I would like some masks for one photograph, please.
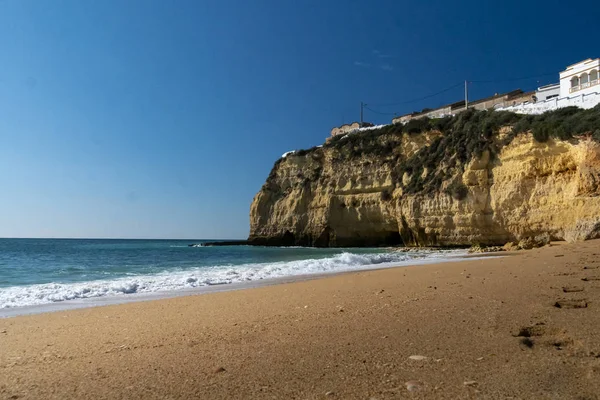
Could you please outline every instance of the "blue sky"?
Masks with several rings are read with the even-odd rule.
[[[598,48],[600,4],[587,1],[585,9],[556,1],[445,1],[241,0],[195,1],[111,0],[0,0],[0,237],[237,238],[247,237],[249,206],[275,161],[285,151],[321,144],[333,126],[359,119],[359,101],[375,104],[404,102],[440,91],[466,79],[494,81],[470,84],[472,99],[520,87],[526,89],[558,80],[558,71],[581,59],[600,56]],[[405,113],[462,99],[462,87],[427,100],[393,107],[371,107],[381,112]],[[392,116],[366,112],[365,120],[386,124]],[[516,81],[507,80],[533,76],[541,77]]]

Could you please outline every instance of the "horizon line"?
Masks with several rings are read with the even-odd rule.
[[[212,238],[152,238],[142,238],[144,237],[136,238],[110,237],[8,237],[0,236],[0,240],[5,239],[39,239],[62,240],[173,240],[188,241],[199,240],[222,241],[247,240],[247,238],[241,239],[237,238],[222,238],[218,239]]]

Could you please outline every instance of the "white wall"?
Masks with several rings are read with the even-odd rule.
[[[534,103],[524,103],[509,107],[497,108],[498,111],[508,111],[523,114],[541,114],[545,112],[569,106],[576,106],[585,109],[593,108],[595,106],[600,103],[600,86],[596,86],[598,92],[590,93],[583,93],[575,96],[559,98],[555,98]]]
[[[562,98],[576,96],[583,94],[588,94],[596,92],[600,92],[600,81],[596,78],[593,82],[589,77],[590,72],[596,71],[596,74],[600,73],[600,59],[588,59],[570,66],[564,71],[560,73],[560,97]],[[588,82],[577,86],[574,88],[571,87],[571,80],[575,77],[581,78],[584,74],[588,74]]]
[[[541,101],[546,100],[549,96],[556,97],[560,97],[560,84],[556,84],[554,85],[549,85],[542,87],[538,88],[536,91],[536,96],[539,101]]]

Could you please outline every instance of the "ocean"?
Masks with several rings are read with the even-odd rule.
[[[136,240],[82,239],[0,239],[0,316],[19,314],[17,309],[62,303],[61,309],[97,304],[92,301],[101,299],[106,303],[142,299],[144,294],[178,294],[217,285],[234,289],[244,283],[267,282],[276,278],[288,278],[394,266],[445,261],[465,254],[465,250],[420,250],[402,251],[386,248],[337,249],[258,247],[247,246],[189,247],[190,244],[207,242],[202,240]]]

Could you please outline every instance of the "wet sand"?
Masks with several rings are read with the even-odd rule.
[[[305,399],[479,398],[484,399],[597,399],[600,391],[600,240],[518,252],[515,256],[342,274],[314,280],[243,290],[0,319],[0,399],[98,398]]]

